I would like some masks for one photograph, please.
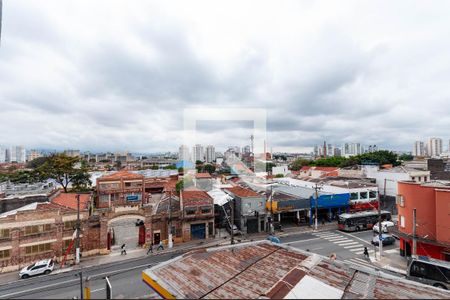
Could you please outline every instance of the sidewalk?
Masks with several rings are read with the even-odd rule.
[[[381,261],[372,257],[370,258],[372,263],[376,266],[387,270],[406,275],[407,263],[407,259],[403,257],[400,256],[398,252],[395,253],[383,253],[383,255],[381,259]],[[378,251],[377,254],[378,256]]]

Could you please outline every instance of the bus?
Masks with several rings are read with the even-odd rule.
[[[365,211],[361,212],[351,213],[346,213],[339,215],[338,226],[339,230],[346,231],[356,231],[372,229],[373,225],[378,222],[378,211]],[[382,221],[391,221],[391,213],[387,211],[381,211],[381,217]]]
[[[450,289],[450,263],[443,261],[436,260],[431,258],[422,256],[411,258],[407,270],[407,279],[419,282],[443,289]]]

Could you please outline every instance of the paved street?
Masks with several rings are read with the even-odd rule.
[[[333,253],[336,254],[338,260],[341,260],[351,262],[361,265],[373,267],[373,264],[368,260],[364,258],[363,251],[364,247],[367,247],[369,251],[369,256],[374,257],[374,251],[375,247],[371,244],[373,233],[371,230],[349,233],[336,230],[331,230],[329,231],[323,231],[315,233],[308,233],[300,235],[292,235],[287,237],[281,238],[281,242],[300,249],[305,250],[309,249],[310,252],[317,253],[325,256],[329,256]],[[387,255],[398,255],[398,241],[393,245],[383,247],[383,251]]]
[[[109,276],[113,289],[114,298],[158,298],[141,280],[141,271],[150,266],[167,260],[181,253],[176,254],[164,254],[121,261],[87,268],[83,270],[83,277],[91,276],[91,284],[92,298],[105,298],[105,285],[104,276]],[[281,238],[282,243],[301,249],[328,256],[332,253],[337,254],[337,259],[352,262],[360,265],[373,266],[371,262],[365,259],[362,253],[364,246],[368,247],[373,258],[373,247],[370,243],[373,235],[372,231],[365,231],[354,233],[347,233],[336,230],[329,230],[310,233],[293,234]],[[69,299],[80,296],[79,277],[75,274],[79,271],[70,271],[70,272],[37,277],[24,280],[17,280],[4,284],[0,284],[0,299],[7,298],[15,298],[19,299],[34,298],[45,299],[56,298]],[[398,242],[394,245],[383,247],[387,255],[398,255]]]

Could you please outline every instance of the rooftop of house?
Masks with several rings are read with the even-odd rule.
[[[169,212],[169,205],[172,213],[180,210],[180,202],[179,197],[178,197],[174,195],[164,195],[160,200],[155,210],[154,209],[154,214],[168,214]]]
[[[61,206],[77,210],[77,194],[75,193],[61,193],[51,200],[52,203],[57,204]],[[87,209],[91,196],[90,194],[79,194],[80,196],[80,209],[83,210]]]
[[[0,213],[0,218],[5,218],[11,216],[16,215],[20,213],[24,213],[34,211],[51,211],[58,210],[64,212],[74,212],[74,209],[59,205],[55,203],[47,202],[35,202],[18,208],[14,210],[8,211],[1,214]]]
[[[183,206],[198,205],[212,205],[213,203],[213,199],[209,196],[207,192],[199,190],[183,190],[181,193],[182,200]]]
[[[210,174],[208,173],[198,173],[194,176],[198,179],[210,179],[212,178]]]
[[[235,187],[223,189],[226,191],[227,191],[232,194],[241,198],[252,197],[261,197],[261,195],[250,189],[243,188],[238,186],[235,186]]]
[[[127,180],[134,179],[144,179],[144,176],[140,174],[133,173],[126,171],[119,171],[109,175],[105,175],[97,179],[97,181],[119,180],[123,179]]]
[[[348,262],[333,260],[323,256],[284,245],[274,244],[268,241],[255,242],[212,248],[205,248],[192,251],[143,271],[143,280],[160,294],[168,297],[197,299],[202,298],[229,299],[257,299],[261,298],[280,299],[294,298],[309,299],[329,298],[334,299],[391,299],[395,298],[408,299],[427,298],[446,299],[450,298],[450,292],[430,286],[408,280]]]

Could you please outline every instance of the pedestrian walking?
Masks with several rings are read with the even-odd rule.
[[[121,247],[121,255],[126,255],[127,254],[126,249],[126,244],[124,243]]]
[[[153,253],[153,243],[151,240],[147,253],[147,256],[149,253]]]
[[[369,256],[369,255],[367,247],[364,247],[364,252],[363,253],[366,259],[367,258],[368,260]]]
[[[158,250],[164,250],[163,242],[161,241],[160,241],[158,246],[157,249]]]

